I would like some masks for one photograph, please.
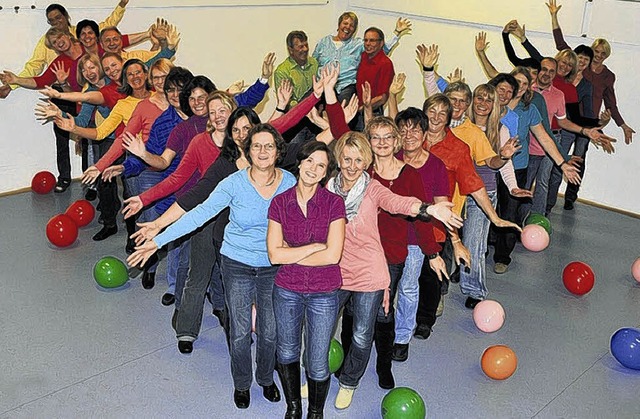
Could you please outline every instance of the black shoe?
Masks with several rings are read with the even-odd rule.
[[[184,354],[188,354],[192,353],[193,349],[193,342],[191,341],[179,340],[178,343],[178,348],[180,353]],[[247,405],[248,407],[248,403],[247,401]]]
[[[169,293],[165,293],[162,297],[161,301],[162,305],[167,306],[173,305],[175,301],[175,297],[174,294]]]
[[[71,181],[66,179],[59,179],[56,184],[56,185],[54,189],[54,193],[63,193],[69,188]]]
[[[212,314],[216,317],[218,318],[219,322],[221,327],[224,327],[225,323],[225,318],[226,314],[224,310],[214,309],[213,308]]]
[[[85,199],[89,201],[94,201],[97,197],[97,191],[94,189],[87,189],[85,193]]]
[[[105,225],[99,232],[95,234],[92,238],[95,241],[101,241],[117,233],[118,229],[116,225],[108,226]]]
[[[392,322],[382,322],[376,321],[374,333],[374,344],[377,352],[376,363],[376,372],[378,376],[378,383],[380,388],[387,390],[393,389],[395,386],[395,380],[392,371],[392,364],[393,344],[395,336],[394,328],[395,324]]]
[[[326,398],[330,387],[330,378],[328,378],[324,381],[320,382],[312,380],[307,375],[308,395],[309,402],[307,419],[323,419],[323,415]]]
[[[301,397],[300,372],[300,361],[288,364],[277,364],[276,369],[280,379],[287,406],[284,418],[287,419],[302,419],[303,413]]]
[[[266,386],[261,386],[263,389],[263,394],[264,398],[271,402],[279,402],[281,399],[280,391],[279,390],[275,383],[270,384],[272,385]]]
[[[563,208],[565,209],[563,210],[573,210],[574,208],[574,202],[569,200],[565,200]]]
[[[134,240],[130,238],[128,238],[127,241],[125,248],[125,252],[130,255],[131,254],[135,252],[135,250],[136,244]]]
[[[431,333],[431,327],[430,327],[426,325],[418,325],[414,333],[414,337],[424,340],[428,339]]]
[[[456,266],[456,268],[454,272],[450,275],[450,282],[453,283],[459,283],[460,281],[460,267],[458,266]]]
[[[236,389],[235,391],[234,389],[234,402],[237,408],[241,409],[245,409],[249,407],[250,403],[250,390],[245,390],[241,391]]]
[[[407,344],[394,344],[393,348],[392,357],[393,360],[399,362],[405,362],[408,358],[408,351],[409,345]]]
[[[468,297],[465,302],[465,307],[470,309],[474,309],[478,303],[482,301],[483,300],[472,298],[474,297]]]
[[[143,273],[141,282],[144,289],[151,289],[154,287],[155,283],[155,272],[149,272],[145,271]]]

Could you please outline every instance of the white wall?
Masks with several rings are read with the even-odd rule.
[[[335,30],[337,17],[343,10],[354,10],[360,17],[359,36],[369,26],[378,26],[390,36],[397,17],[387,12],[361,8],[346,0],[335,0],[326,5],[192,8],[130,8],[120,27],[125,31],[136,31],[146,26],[159,14],[178,24],[183,35],[176,63],[189,67],[195,73],[208,74],[221,88],[240,78],[251,83],[258,75],[262,58],[267,51],[276,51],[280,62],[286,55],[284,39],[289,30],[300,29],[307,31],[312,47],[320,37]],[[497,68],[507,70],[511,68],[504,54],[497,26],[441,20],[422,16],[409,16],[413,22],[413,34],[404,37],[392,56],[397,71],[407,72],[407,88],[401,106],[421,106],[424,99],[420,70],[415,61],[415,46],[419,43],[436,43],[440,45],[439,72],[446,74],[458,65],[463,68],[467,82],[475,85],[486,81],[474,55],[473,38],[478,31],[485,30],[491,43],[488,53]],[[55,172],[53,135],[50,127],[41,127],[34,120],[32,112],[37,96],[34,92],[14,91],[7,100],[0,102],[0,192],[27,186],[34,172],[47,169]],[[609,156],[595,149],[590,150],[584,184],[580,197],[603,204],[640,214],[640,188],[635,180],[640,174],[640,133],[632,145],[624,145],[621,131],[612,123],[605,132],[620,139],[615,155]],[[21,40],[3,43],[4,57],[0,67],[18,70],[28,56],[37,37],[47,29],[41,10],[15,12],[5,9],[0,12],[0,34],[3,39]],[[640,117],[635,110],[639,91],[635,84],[637,67],[640,63],[640,47],[612,41],[613,54],[606,63],[617,75],[616,89],[620,108],[628,124],[640,131]],[[529,38],[544,53],[552,54],[554,50],[550,34],[542,32],[529,32]],[[75,22],[84,16],[99,19],[109,11],[73,9],[71,13]],[[492,22],[487,11],[479,10],[475,21]],[[591,43],[591,39],[567,37],[570,44]],[[266,115],[275,105],[272,99],[263,104],[262,115]],[[79,159],[75,160],[74,175],[79,175]],[[546,7],[540,0],[540,13],[547,14]],[[516,14],[512,16],[526,23],[528,18]],[[597,33],[597,28],[590,28],[589,33]]]

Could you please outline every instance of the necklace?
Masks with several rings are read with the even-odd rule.
[[[250,167],[248,171],[249,176],[252,182],[256,184],[259,187],[266,187],[270,186],[275,182],[277,175],[276,171],[274,170],[273,174],[273,178],[270,177],[270,181],[269,179],[264,185],[259,184],[253,177],[251,173],[252,172],[252,168]]]

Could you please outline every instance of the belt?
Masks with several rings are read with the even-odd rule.
[[[554,130],[550,131],[554,134],[558,134],[561,133],[561,129],[556,129],[558,130]]]

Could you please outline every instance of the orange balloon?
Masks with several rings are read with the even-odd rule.
[[[481,367],[485,374],[489,377],[496,380],[503,380],[509,378],[517,370],[517,357],[514,351],[506,345],[495,345],[487,348],[483,353],[481,359]]]

